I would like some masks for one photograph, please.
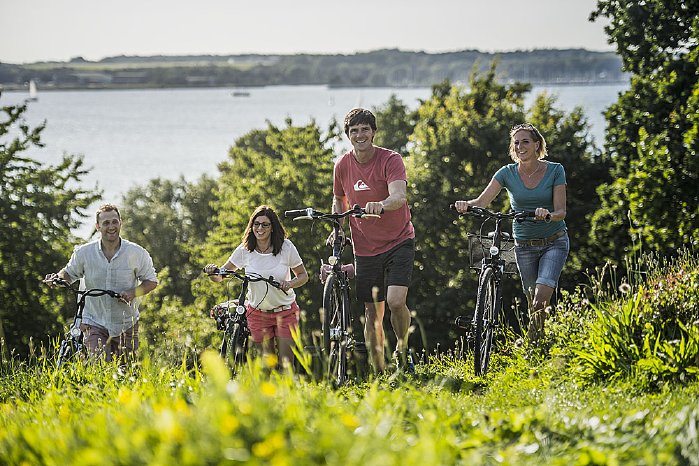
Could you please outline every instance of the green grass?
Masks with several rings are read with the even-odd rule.
[[[138,364],[125,370],[107,363],[77,364],[60,371],[54,370],[49,359],[39,357],[25,362],[5,362],[0,369],[0,464],[129,464],[418,465],[481,464],[581,465],[604,464],[699,464],[699,383],[691,367],[699,367],[699,354],[681,360],[663,359],[667,371],[650,383],[648,366],[631,359],[602,374],[591,374],[585,360],[609,357],[609,348],[596,350],[596,334],[603,333],[605,314],[617,315],[640,297],[663,308],[664,320],[694,318],[699,291],[690,289],[699,267],[695,258],[688,256],[660,267],[644,281],[621,293],[612,288],[601,294],[594,283],[565,298],[552,318],[542,347],[515,347],[509,342],[493,361],[493,370],[484,377],[475,377],[469,359],[444,354],[418,366],[416,375],[391,374],[356,382],[337,390],[303,375],[270,373],[258,360],[233,381],[220,358],[211,351],[198,356],[183,354],[179,364],[154,363],[146,354]],[[651,285],[666,290],[653,298],[644,293]],[[683,300],[672,305],[672,297],[682,292]]]

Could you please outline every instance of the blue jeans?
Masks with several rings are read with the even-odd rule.
[[[531,246],[519,245],[515,246],[515,254],[517,264],[521,278],[524,291],[530,302],[533,298],[535,285],[540,284],[553,288],[557,288],[559,278],[570,248],[568,235],[566,234],[546,245],[540,246]]]

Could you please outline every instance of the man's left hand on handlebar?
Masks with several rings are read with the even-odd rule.
[[[383,213],[384,209],[384,204],[381,202],[368,202],[364,208],[364,209],[367,215],[368,214],[379,215]]]

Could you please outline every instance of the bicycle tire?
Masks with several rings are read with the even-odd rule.
[[[75,353],[75,349],[73,346],[71,341],[67,339],[62,339],[59,349],[59,353],[56,364],[57,368],[59,368],[68,360],[72,358]]]
[[[479,284],[476,311],[473,324],[474,328],[474,373],[478,376],[485,375],[488,370],[492,351],[493,343],[494,331],[497,325],[497,316],[499,311],[497,305],[499,301],[498,296],[500,293],[499,287],[495,279],[495,273],[492,267],[486,267],[479,276]]]
[[[233,375],[237,375],[239,369],[245,362],[247,354],[247,337],[241,324],[239,323],[234,323],[231,330],[224,332],[220,353],[228,365]]]
[[[64,338],[61,342],[59,349],[58,357],[56,363],[56,367],[59,368],[66,362],[75,358],[75,357],[83,352],[83,347],[82,336],[79,338]]]
[[[347,381],[347,367],[348,361],[347,353],[348,339],[347,335],[349,323],[349,296],[347,290],[341,287],[338,278],[335,274],[330,274],[326,280],[323,296],[323,347],[328,357],[328,376],[335,386],[342,386]]]

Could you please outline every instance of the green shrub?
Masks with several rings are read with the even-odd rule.
[[[683,382],[696,379],[699,372],[699,268],[695,260],[684,257],[660,275],[651,278],[634,292],[630,291],[621,299],[588,305],[595,311],[596,319],[590,324],[587,340],[582,342],[582,347],[575,350],[579,372],[585,379],[594,380],[614,379],[628,376],[637,377],[646,388],[655,389],[667,382]]]

